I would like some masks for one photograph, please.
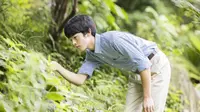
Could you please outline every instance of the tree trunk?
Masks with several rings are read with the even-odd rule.
[[[65,24],[70,18],[74,16],[76,12],[77,4],[78,0],[72,0],[72,8],[69,6],[70,2],[69,0],[52,0],[51,3],[51,12],[52,20],[49,27],[49,37],[48,44],[49,42],[51,43],[53,48],[55,49],[55,42],[58,41],[60,34],[61,34]],[[66,14],[66,13],[68,9],[71,9],[71,13],[70,14]],[[66,15],[68,16],[65,16]]]

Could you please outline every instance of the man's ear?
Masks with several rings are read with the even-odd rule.
[[[91,34],[91,30],[92,29],[88,28],[88,31],[85,35],[85,37],[87,37],[91,35],[93,34]]]
[[[92,33],[90,28],[88,28],[88,34],[91,35],[91,33]]]

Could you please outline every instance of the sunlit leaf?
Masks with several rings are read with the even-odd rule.
[[[200,39],[199,39],[196,37],[191,37],[190,40],[196,49],[200,52]]]
[[[0,112],[6,112],[6,111],[2,102],[0,100]]]
[[[63,95],[62,95],[57,92],[50,92],[46,94],[46,97],[51,100],[57,101],[61,101],[65,99]]]

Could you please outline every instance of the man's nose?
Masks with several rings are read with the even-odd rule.
[[[73,45],[76,46],[76,41],[74,40],[72,40]]]

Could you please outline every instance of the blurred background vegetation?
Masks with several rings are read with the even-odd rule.
[[[66,38],[62,31],[64,24],[72,17],[77,14],[87,14],[93,17],[99,33],[111,30],[120,30],[133,33],[143,38],[157,42],[159,48],[163,50],[171,60],[171,63],[175,63],[185,69],[190,80],[197,93],[200,94],[200,1],[196,0],[125,0],[42,0],[0,0],[0,78],[0,112],[39,112],[52,111],[61,112],[89,112],[122,112],[124,108],[127,85],[127,79],[128,73],[123,73],[117,69],[106,66],[100,68],[100,70],[96,70],[93,77],[82,86],[78,87],[69,83],[58,74],[51,71],[48,65],[51,60],[56,60],[66,68],[76,73],[83,62],[85,54],[80,52],[72,46],[71,41]],[[181,99],[183,92],[176,87],[171,86],[167,102],[166,112],[182,112],[185,108]],[[184,103],[190,103],[185,98]],[[178,76],[179,74],[173,74]]]

